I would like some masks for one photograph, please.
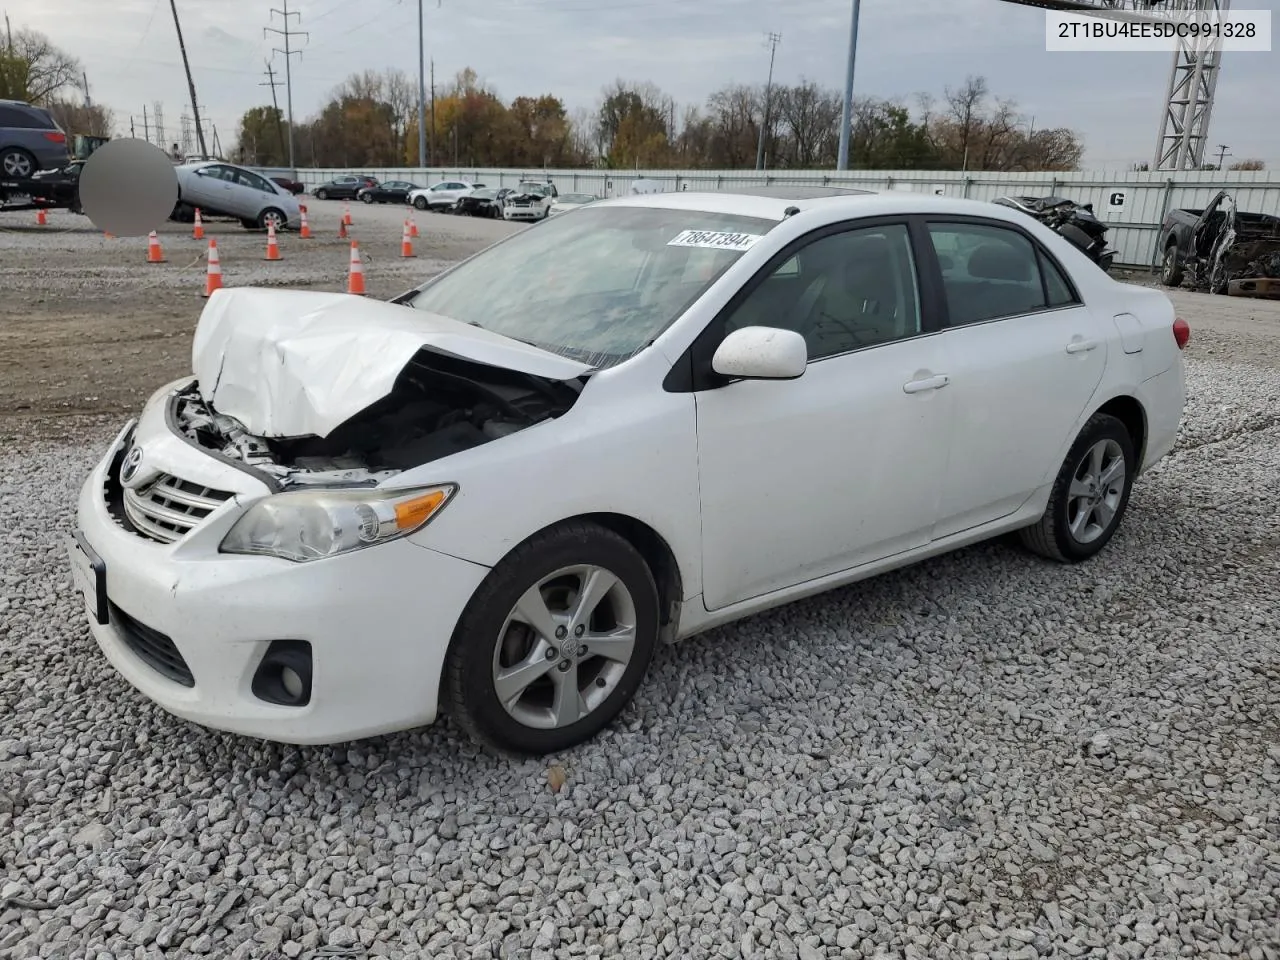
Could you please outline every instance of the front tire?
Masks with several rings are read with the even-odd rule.
[[[469,602],[455,630],[445,667],[441,704],[474,739],[503,752],[540,756],[563,750],[588,740],[616,718],[639,688],[657,644],[659,624],[659,595],[652,573],[639,552],[619,534],[590,522],[568,522],[537,535],[519,546],[490,572]]]
[[[287,223],[287,219],[282,211],[274,208],[267,208],[261,212],[257,220],[256,226],[261,229],[267,229],[269,224],[274,223],[277,232],[283,231]]]
[[[416,209],[420,211],[426,211],[428,204],[425,198],[420,196],[414,199],[413,204]]]
[[[1138,465],[1132,439],[1125,425],[1116,417],[1099,413],[1090,418],[1076,439],[1055,481],[1045,513],[1037,523],[1018,531],[1022,544],[1036,554],[1063,563],[1078,563],[1095,555],[1107,545],[1119,527],[1128,504]]]
[[[317,199],[323,201],[329,199],[329,192],[325,189],[318,189],[315,195]]]
[[[1176,244],[1169,244],[1165,249],[1161,273],[1161,282],[1168,287],[1175,288],[1181,285],[1183,278],[1183,268],[1179,261],[1177,248]]]

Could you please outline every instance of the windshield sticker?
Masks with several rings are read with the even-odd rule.
[[[685,230],[667,243],[668,246],[690,247],[746,251],[763,237],[759,235],[697,230]]]

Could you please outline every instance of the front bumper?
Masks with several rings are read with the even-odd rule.
[[[76,531],[101,562],[105,601],[85,605],[91,632],[108,661],[139,691],[174,715],[211,728],[279,742],[305,744],[336,743],[429,724],[436,719],[443,662],[457,619],[488,569],[437,552],[409,540],[399,540],[343,556],[303,564],[267,557],[221,555],[216,548],[248,499],[238,495],[177,542],[165,545],[126,529],[110,512],[104,494],[107,472],[126,438],[124,431],[81,488]],[[262,700],[252,690],[254,675],[272,640],[302,640],[312,645],[312,693],[306,706],[288,708]],[[95,578],[82,552],[69,544],[74,579],[80,589]],[[139,629],[145,641],[172,644],[159,659],[138,644]],[[190,678],[185,684],[171,668],[175,653]],[[92,607],[105,610],[107,623],[101,623]]]

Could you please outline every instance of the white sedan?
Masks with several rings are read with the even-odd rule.
[[[215,292],[195,332],[192,376],[159,389],[117,437],[83,485],[69,557],[97,644],[124,678],[170,712],[201,724],[275,741],[328,744],[428,724],[446,710],[479,740],[503,750],[537,754],[567,749],[610,724],[637,691],[657,645],[1012,530],[1034,552],[1068,564],[1092,558],[1118,531],[1136,478],[1171,450],[1184,408],[1183,348],[1190,332],[1162,291],[1115,282],[1055,232],[989,203],[903,194],[787,199],[726,193],[671,193],[606,200],[512,236],[389,303],[338,294],[243,288]]]

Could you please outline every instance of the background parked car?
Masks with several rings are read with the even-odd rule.
[[[198,206],[203,214],[237,217],[246,228],[264,228],[273,221],[277,229],[299,225],[300,211],[297,198],[267,178],[248,169],[221,162],[197,162],[177,166],[179,201],[173,219],[188,220]]]
[[[269,177],[271,181],[296,196],[305,192],[306,188],[302,182],[283,177]]]
[[[349,176],[336,177],[331,181],[318,185],[313,194],[320,200],[333,199],[354,199],[361,189],[378,186],[378,180],[370,176]]]
[[[456,180],[447,180],[426,188],[421,188],[410,192],[409,199],[418,210],[444,211],[453,207],[456,201],[476,190],[484,187],[484,183],[472,183]]]
[[[453,211],[457,214],[489,218],[502,218],[502,212],[505,199],[515,191],[511,188],[481,188],[461,197],[456,203]]]
[[[551,181],[522,181],[510,196],[506,199],[503,209],[503,217],[507,220],[541,220],[548,217],[551,205],[559,194]]]
[[[408,196],[411,191],[421,189],[418,185],[408,181],[389,181],[374,186],[361,188],[357,194],[357,198],[366,203],[394,203],[403,204],[408,202]]]
[[[591,194],[573,193],[561,195],[554,199],[549,208],[548,215],[554,216],[595,202],[601,198]]]
[[[30,177],[38,171],[64,168],[70,160],[68,138],[48,111],[22,101],[2,99],[0,103],[0,177],[22,179]]]

